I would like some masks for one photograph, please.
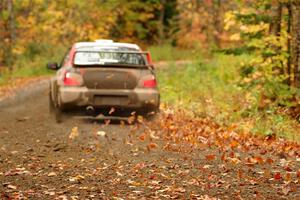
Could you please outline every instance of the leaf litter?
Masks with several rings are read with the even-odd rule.
[[[235,125],[227,127],[222,127],[209,118],[196,118],[181,110],[175,111],[169,108],[161,112],[157,119],[150,121],[138,116],[133,113],[127,125],[123,121],[117,126],[119,131],[124,129],[128,130],[126,136],[116,131],[109,131],[110,122],[104,122],[104,126],[95,127],[89,137],[81,128],[80,124],[69,129],[68,134],[68,147],[64,152],[54,151],[59,157],[48,159],[51,153],[43,152],[47,157],[38,157],[35,151],[28,151],[17,154],[7,154],[7,165],[0,164],[0,177],[3,182],[1,190],[4,198],[11,199],[41,198],[47,196],[53,199],[111,199],[168,199],[252,199],[256,198],[269,199],[296,199],[300,197],[300,149],[299,144],[274,137],[261,137],[238,132]],[[99,137],[112,138],[116,139],[99,140]],[[33,180],[34,184],[25,184],[29,180]],[[23,160],[20,165],[16,158]]]

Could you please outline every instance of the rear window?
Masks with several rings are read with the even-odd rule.
[[[75,55],[74,60],[74,64],[77,65],[145,65],[145,54],[144,54],[140,52],[133,52],[127,51],[129,52],[113,51],[96,51],[98,52],[92,51],[77,51]]]

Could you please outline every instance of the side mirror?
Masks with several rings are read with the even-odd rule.
[[[53,62],[51,64],[51,62],[47,64],[47,69],[53,70],[57,70],[61,67],[57,64],[59,63]]]

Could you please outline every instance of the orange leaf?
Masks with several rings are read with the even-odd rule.
[[[271,164],[274,162],[271,158],[267,158],[266,161],[266,163]]]
[[[270,178],[271,177],[271,173],[267,168],[264,172],[264,177],[266,178]]]
[[[213,154],[208,154],[210,155],[206,155],[206,160],[210,160],[208,161],[213,160],[217,157]]]
[[[258,157],[253,158],[257,161],[257,163],[262,164],[264,162],[263,158],[258,156]]]
[[[222,161],[226,161],[226,155],[224,154],[222,154],[221,159]]]
[[[285,178],[284,177],[285,181],[289,181],[287,182],[291,181],[291,173],[286,173]]]
[[[243,171],[239,170],[237,174],[239,179],[242,179],[243,177]]]
[[[300,168],[297,172],[297,178],[300,178]]]
[[[149,146],[148,147],[151,149],[156,148],[158,145],[155,143],[151,143],[147,145]]]
[[[230,144],[231,148],[235,148],[240,145],[239,144],[236,140],[233,140]]]
[[[142,141],[146,140],[145,139],[145,134],[143,134],[139,136],[139,139]]]

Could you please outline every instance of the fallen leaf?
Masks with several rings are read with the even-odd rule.
[[[264,173],[264,177],[269,179],[271,177],[271,173],[269,169],[265,169],[263,173]]]
[[[151,139],[155,139],[156,140],[160,138],[158,137],[154,134],[154,131],[151,131],[150,133],[150,137]]]
[[[284,195],[288,195],[288,194],[291,190],[291,188],[289,187],[285,187],[281,189],[283,190],[282,191]]]
[[[73,140],[79,136],[78,127],[73,127],[69,136],[69,139]]]
[[[292,178],[291,175],[292,174],[288,172],[287,174],[286,172],[284,179],[286,182],[290,182]]]
[[[155,143],[151,143],[146,146],[149,147],[151,149],[156,148],[158,145]]]
[[[115,112],[115,108],[113,107],[112,107],[109,112],[109,116],[110,115]]]
[[[215,159],[217,157],[213,154],[210,154],[205,156],[206,158],[206,160],[210,161]]]
[[[212,166],[210,165],[205,165],[204,164],[203,169],[208,169]]]
[[[271,164],[275,162],[271,159],[271,158],[267,158],[266,161],[266,163]]]
[[[56,176],[58,175],[54,172],[50,172],[48,175],[48,177],[51,177]]]
[[[281,179],[281,175],[280,172],[276,172],[274,175],[274,179],[276,180],[280,180]]]
[[[96,135],[97,133],[97,135],[102,137],[106,136],[106,132],[102,131],[97,131]]]
[[[146,134],[141,134],[139,137],[140,140],[143,141],[144,141],[146,136],[144,135]]]
[[[299,178],[300,180],[300,169],[299,169],[296,174],[297,178]]]
[[[258,184],[257,181],[251,179],[250,181],[249,181],[251,185],[257,185]]]
[[[232,163],[237,164],[241,163],[241,160],[237,158],[230,158],[229,156],[228,161],[229,159]]]
[[[6,186],[8,187],[7,188],[15,190],[17,189],[17,186],[15,186],[10,184]]]
[[[131,124],[135,121],[135,116],[130,116],[131,117],[128,117],[127,121],[130,125]]]
[[[45,191],[44,194],[52,196],[56,195],[55,194],[55,192],[53,191]]]
[[[110,124],[111,120],[104,120],[106,126],[108,126]]]
[[[239,146],[239,143],[235,140],[233,140],[230,144],[231,149],[232,148],[235,148]]]
[[[123,174],[117,171],[116,174],[119,176],[123,176]]]
[[[144,121],[144,120],[143,116],[139,115],[138,114],[137,120],[139,123],[143,123]]]
[[[69,178],[70,183],[71,182],[75,182],[85,179],[85,177],[81,175],[77,175],[77,176]]]
[[[185,193],[186,191],[184,188],[180,187],[178,188],[176,188],[175,191],[181,193]]]
[[[68,200],[67,196],[65,195],[61,195],[57,197],[59,198],[57,199],[62,200]]]
[[[291,166],[286,165],[285,167],[284,165],[284,169],[289,172],[291,172],[293,170],[289,167]]]
[[[18,154],[18,151],[11,151],[12,156],[13,155]]]

